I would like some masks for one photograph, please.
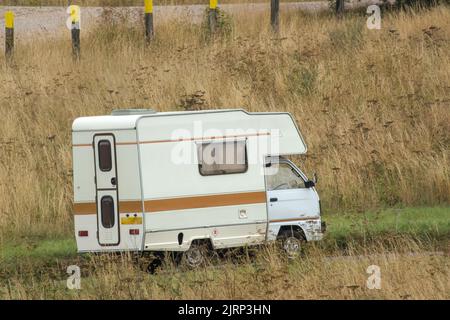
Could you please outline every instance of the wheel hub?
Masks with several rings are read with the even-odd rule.
[[[196,267],[200,265],[203,261],[203,255],[200,249],[198,248],[190,248],[186,253],[186,258],[188,265],[192,267]]]
[[[284,249],[290,258],[294,257],[298,255],[300,251],[301,245],[301,244],[300,240],[294,237],[290,237],[286,239],[285,240],[283,244],[283,249]]]

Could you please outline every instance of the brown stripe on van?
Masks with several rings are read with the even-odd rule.
[[[72,147],[92,147],[92,143],[90,144],[73,144]]]
[[[145,201],[145,212],[151,212],[202,208],[228,206],[249,204],[266,203],[266,194],[263,190],[262,192],[253,192],[229,194],[211,195],[188,197],[168,199],[152,200]],[[138,200],[134,201],[119,201],[119,212],[123,213],[142,212],[142,202]],[[74,203],[73,208],[73,213],[76,215],[83,215],[96,214],[96,202],[91,203]]]
[[[95,214],[97,213],[96,204],[95,202],[91,203],[74,203],[73,208],[73,213],[76,215],[84,215]],[[138,200],[136,201],[119,201],[119,212],[122,213],[127,213],[142,212],[142,202]]]
[[[83,215],[96,214],[96,204],[95,202],[93,203],[74,203],[73,206],[73,214],[78,215]]]
[[[140,141],[139,143],[142,144],[166,143],[174,142],[193,141],[213,140],[217,139],[238,138],[256,136],[266,136],[270,135],[270,131],[266,133],[244,134],[239,135],[217,136],[200,137],[184,138],[175,139],[157,140]],[[116,145],[130,145],[137,144],[137,142],[116,142]],[[92,144],[74,144],[73,147],[92,147]]]
[[[262,192],[253,192],[229,194],[212,195],[188,197],[170,199],[156,200],[149,200],[145,201],[145,212],[154,212],[189,209],[215,207],[250,204],[265,203],[266,201],[266,194],[263,190]]]
[[[116,142],[116,145],[135,145],[138,143],[136,142]],[[93,146],[92,143],[90,144],[74,144],[71,146],[76,147],[91,147]]]
[[[305,218],[296,218],[286,219],[272,220],[268,221],[271,223],[286,222],[296,221],[311,220],[317,220],[321,218],[319,217],[309,217]]]
[[[159,140],[141,141],[140,144],[144,144],[163,143],[173,142],[194,141],[213,140],[217,139],[238,138],[254,136],[259,136],[270,135],[269,131],[266,133],[245,134],[238,135],[218,136],[199,137],[185,138],[174,139],[164,140]]]
[[[119,209],[120,213],[125,213],[142,212],[142,202],[140,201],[119,201]]]

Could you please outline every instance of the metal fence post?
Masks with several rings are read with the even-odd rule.
[[[5,14],[5,54],[6,60],[8,63],[12,61],[13,57],[14,49],[14,13],[11,11],[7,11]]]
[[[217,8],[218,0],[210,0],[209,5],[209,29],[211,34],[215,33],[216,32],[217,24]]]
[[[342,18],[344,11],[344,0],[336,0],[336,14],[338,18]]]
[[[153,0],[145,0],[144,3],[144,9],[145,29],[145,35],[147,43],[151,41],[154,35],[153,16]]]
[[[277,33],[279,32],[279,0],[271,0],[271,18],[270,16],[272,30]]]

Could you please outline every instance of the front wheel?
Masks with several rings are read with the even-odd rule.
[[[280,234],[278,238],[281,242],[282,249],[284,250],[288,257],[288,258],[292,259],[298,256],[301,252],[303,246],[306,241],[303,233],[297,230],[283,230]]]

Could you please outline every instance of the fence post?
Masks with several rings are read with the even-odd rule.
[[[80,46],[81,48],[80,39],[80,29],[78,25],[74,23],[71,31],[72,35],[72,48],[73,56],[74,60],[79,60],[80,58],[80,50],[81,52]]]
[[[5,55],[7,63],[11,62],[13,57],[14,47],[14,13],[11,11],[7,11],[5,14]]]
[[[144,3],[144,9],[145,29],[145,34],[147,43],[151,41],[154,35],[153,18],[153,0],[145,0]]]
[[[276,33],[280,32],[279,31],[279,0],[271,0],[271,16],[270,21],[271,19],[271,24],[272,30]]]
[[[217,8],[218,0],[210,0],[209,5],[209,29],[211,34],[215,33],[217,25]]]
[[[72,48],[73,59],[77,61],[80,59],[81,44],[80,41],[80,7],[74,5],[69,7],[70,8],[71,24]]]
[[[336,0],[336,14],[338,18],[342,18],[344,11],[344,0]]]

